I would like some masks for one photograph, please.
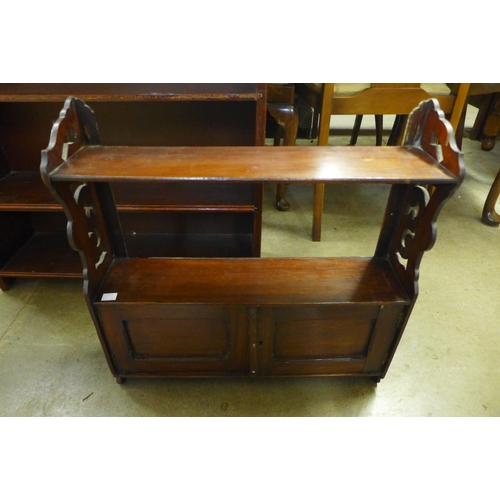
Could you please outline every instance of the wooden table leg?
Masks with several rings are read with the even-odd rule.
[[[482,149],[488,151],[494,148],[496,138],[500,133],[500,93],[496,94],[483,129],[482,140]],[[485,224],[493,226],[500,226],[500,216],[494,209],[500,195],[500,171],[499,171],[491,187],[485,202],[482,215],[482,220]]]
[[[488,116],[485,123],[481,139],[481,146],[482,150],[489,151],[493,149],[495,145],[496,138],[500,133],[500,92],[494,97],[493,107]]]
[[[280,127],[284,128],[284,135],[283,146],[295,146],[298,130],[298,112],[296,107],[294,104],[284,103],[268,103],[268,110],[271,115],[276,121]],[[281,211],[287,211],[290,207],[290,203],[285,199],[286,191],[286,184],[278,184],[276,196],[276,208]]]
[[[485,224],[493,226],[500,226],[500,216],[495,210],[495,206],[498,199],[500,195],[500,169],[491,187],[488,195],[484,205],[482,216],[482,220]]]

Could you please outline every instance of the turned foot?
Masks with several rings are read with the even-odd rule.
[[[276,197],[276,208],[280,211],[288,211],[290,208],[290,203],[285,199],[286,191],[286,185],[284,184],[278,184],[277,188]]]
[[[0,278],[0,289],[3,291],[8,291],[11,287],[14,282],[15,279],[13,278]]]
[[[487,138],[483,138],[481,142],[481,149],[485,151],[490,151],[494,148],[496,140],[496,138],[494,137],[485,137]]]
[[[282,198],[278,199],[278,197],[276,201],[276,206],[277,210],[282,211],[288,211],[290,208],[290,204],[286,199]]]

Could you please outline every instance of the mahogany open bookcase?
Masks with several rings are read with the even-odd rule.
[[[68,238],[73,248],[79,252],[83,266],[84,295],[112,373],[121,384],[127,377],[290,376],[366,376],[378,381],[385,376],[418,294],[419,267],[423,252],[431,248],[436,238],[436,220],[442,206],[460,185],[464,174],[462,155],[457,149],[452,130],[435,100],[425,101],[411,114],[403,147],[165,147],[101,146],[94,114],[82,100],[69,97],[53,129],[48,148],[42,152],[42,180],[63,207],[68,219]],[[158,256],[152,244],[150,256],[131,256],[114,199],[114,192],[121,183],[133,183],[139,193],[142,185],[154,183],[164,189],[166,203],[175,193],[168,186],[183,184],[197,190],[219,186],[228,195],[241,192],[242,186],[257,186],[266,183],[383,183],[392,185],[374,256],[333,258],[181,257]]]

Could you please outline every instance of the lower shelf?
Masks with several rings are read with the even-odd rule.
[[[409,299],[389,262],[382,258],[236,258],[232,259],[146,258],[115,260],[98,293],[118,293],[116,301],[120,303],[167,303],[178,304],[189,303],[258,305],[303,303],[318,304],[330,303],[407,304]]]
[[[51,277],[82,278],[82,267],[79,255],[69,245],[66,233],[35,233],[7,263],[0,270],[0,277],[40,277],[47,278]]]

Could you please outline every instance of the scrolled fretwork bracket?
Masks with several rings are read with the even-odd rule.
[[[69,241],[73,249],[79,252],[82,261],[84,282],[87,294],[92,297],[112,261],[114,252],[109,239],[99,195],[94,184],[65,182],[55,184],[54,189],[63,206],[68,218],[67,232]]]
[[[51,186],[49,175],[83,146],[100,144],[98,128],[93,111],[82,100],[69,96],[66,100],[58,118],[52,128],[48,147],[41,154],[41,172],[42,178],[50,190]]]
[[[397,185],[392,187],[375,256],[382,256],[388,258],[411,297],[416,297],[418,293],[419,267],[424,252],[432,248],[436,239],[436,220],[442,208],[462,182],[464,174],[463,155],[458,149],[451,126],[440,109],[437,101],[432,99],[424,102],[410,115],[404,145],[411,149],[416,148],[426,153],[436,161],[442,169],[450,174],[449,183]]]
[[[53,195],[62,206],[68,219],[67,232],[69,242],[73,249],[79,252],[82,262],[86,293],[92,294],[112,259],[112,251],[103,222],[99,198],[95,190],[95,186],[84,183],[64,182],[52,182],[50,174],[81,148],[85,146],[99,144],[99,134],[93,111],[79,99],[68,97],[58,119],[54,124],[51,133],[49,144],[46,150],[42,151],[41,174],[43,181]]]
[[[424,101],[410,114],[405,135],[404,146],[410,148],[416,148],[428,153],[445,170],[452,174],[456,179],[456,189],[460,185],[465,174],[463,155],[460,151],[456,143],[455,136],[451,125],[440,108],[437,99],[432,99]]]

